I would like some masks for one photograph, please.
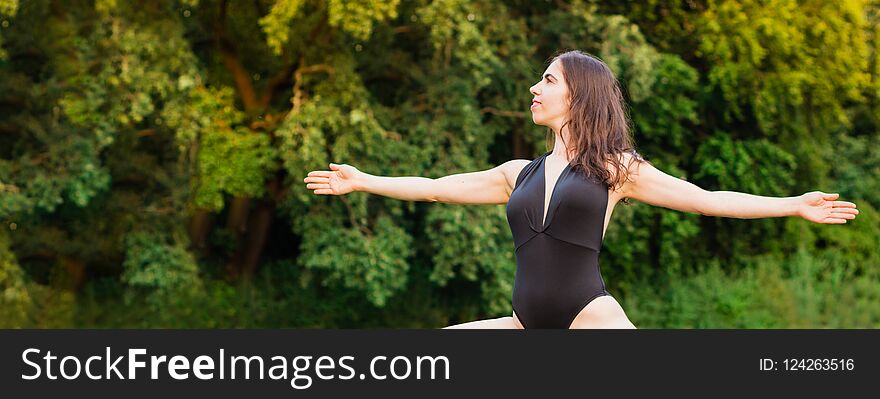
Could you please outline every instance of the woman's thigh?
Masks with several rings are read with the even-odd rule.
[[[475,321],[453,325],[443,328],[445,329],[515,329],[517,328],[511,316]]]

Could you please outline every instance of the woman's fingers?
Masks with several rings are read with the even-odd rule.
[[[313,177],[311,176],[329,178],[333,172],[334,171],[312,171],[310,172],[309,172],[307,176]]]
[[[307,183],[329,183],[330,177],[335,172],[327,171],[311,171],[303,181]]]
[[[856,204],[852,203],[853,202],[841,201],[833,201],[833,207],[850,208],[856,208]]]
[[[329,171],[312,171],[302,180],[306,183],[306,188],[314,190],[313,194],[332,194],[333,192],[329,184],[331,172]]]
[[[844,224],[846,223],[846,219],[836,218],[828,218],[824,220],[823,223],[832,224]]]
[[[836,213],[832,213],[832,214],[828,216],[832,218],[847,219],[853,219],[857,216],[855,214],[847,213]]]

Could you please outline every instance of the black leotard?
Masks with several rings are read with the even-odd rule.
[[[515,186],[506,206],[507,217],[514,239],[516,262],[516,271],[512,299],[513,309],[524,328],[569,328],[573,320],[586,305],[598,296],[609,295],[599,270],[599,253],[602,245],[604,220],[608,201],[608,185],[589,178],[570,163],[564,168],[552,189],[546,220],[543,226],[545,195],[545,160],[550,151],[527,164],[518,175]]]

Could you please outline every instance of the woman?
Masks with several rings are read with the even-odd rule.
[[[837,200],[838,195],[814,191],[795,197],[777,198],[725,191],[711,192],[658,170],[635,151],[619,84],[612,72],[602,61],[579,51],[569,51],[554,57],[538,83],[530,88],[533,97],[531,111],[534,123],[549,127],[555,138],[552,150],[533,160],[515,159],[485,171],[457,174],[435,179],[419,177],[387,177],[368,175],[347,164],[330,164],[331,171],[311,171],[304,180],[314,193],[341,195],[357,190],[404,200],[442,202],[461,204],[506,204],[507,217],[514,239],[517,267],[512,298],[513,312],[511,316],[454,325],[448,328],[635,328],[619,304],[607,291],[599,270],[598,257],[605,231],[616,203],[628,197],[653,205],[704,215],[740,218],[796,216],[818,223],[841,224],[859,214],[854,203]]]

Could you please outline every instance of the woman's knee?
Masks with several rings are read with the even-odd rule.
[[[444,329],[513,329],[517,328],[511,316],[506,316],[504,317],[468,322],[444,327]]]

